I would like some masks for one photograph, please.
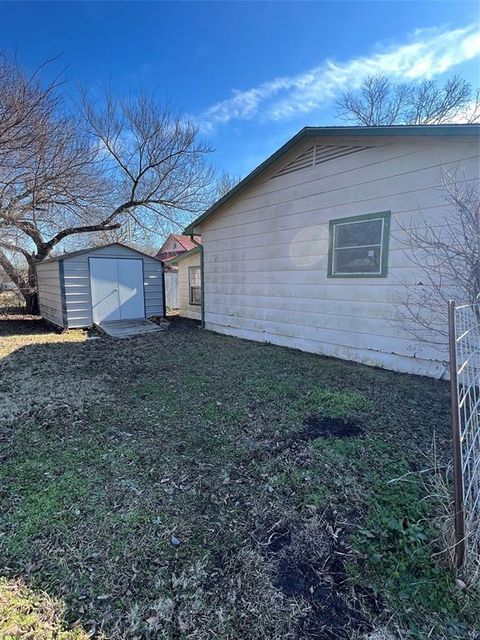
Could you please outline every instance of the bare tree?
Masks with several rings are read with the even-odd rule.
[[[208,202],[214,174],[206,159],[210,148],[199,140],[198,131],[193,125],[177,116],[167,107],[158,106],[156,102],[144,94],[131,98],[119,99],[107,94],[100,106],[92,104],[84,93],[82,97],[82,104],[86,127],[92,137],[103,160],[103,170],[115,186],[113,197],[116,205],[105,220],[108,224],[127,213],[133,224],[158,233],[172,225],[180,226],[204,208]]]
[[[199,141],[196,129],[176,116],[167,108],[160,108],[153,99],[146,96],[122,100],[107,96],[101,106],[91,104],[84,93],[81,101],[82,115],[67,113],[58,81],[44,86],[36,73],[29,75],[4,56],[0,62],[0,225],[0,266],[16,284],[25,299],[28,312],[38,312],[37,299],[36,264],[46,259],[61,242],[86,233],[113,233],[127,226],[130,230],[161,231],[164,225],[181,225],[202,209],[209,198],[213,174],[206,161],[208,147]],[[26,270],[17,270],[14,257],[20,255],[27,264]]]
[[[386,75],[371,75],[364,79],[358,91],[344,93],[337,102],[337,112],[340,118],[365,126],[436,124],[455,122],[475,123],[480,120],[480,93],[474,91],[470,83],[456,75],[441,85],[431,80],[425,80],[417,84],[395,84]]]
[[[241,178],[238,176],[232,175],[224,171],[220,173],[216,179],[214,191],[213,196],[215,201],[217,200],[225,195],[241,181]]]
[[[10,60],[4,52],[0,52],[0,167],[5,162],[7,153],[24,151],[26,147],[35,136],[37,128],[41,129],[45,126],[50,110],[56,105],[55,92],[61,83],[59,77],[43,87],[40,77],[41,66],[28,78],[20,67],[16,58]]]
[[[406,299],[400,306],[400,322],[406,330],[421,342],[446,343],[448,334],[445,320],[448,299],[456,299],[468,305],[477,301],[480,293],[480,193],[477,181],[467,181],[464,177],[444,171],[442,185],[448,205],[448,211],[442,219],[432,222],[420,211],[414,222],[398,222],[401,232],[398,240],[404,245],[406,254],[416,273],[421,275],[415,286],[407,282],[404,291]]]
[[[92,234],[85,234],[73,236],[70,243],[67,239],[65,244],[67,250],[78,250],[83,248],[100,247],[112,243],[122,243],[133,247],[148,254],[155,255],[158,251],[158,247],[161,236],[158,232],[133,224],[130,216],[125,216],[125,221],[121,221],[121,226],[115,229],[98,231]],[[178,231],[176,226],[174,232]]]
[[[21,69],[15,60],[10,61],[3,55],[0,62],[0,265],[17,286],[25,299],[28,311],[36,312],[36,281],[35,264],[48,257],[53,248],[66,236],[65,229],[70,227],[72,234],[77,226],[93,216],[102,193],[108,194],[96,170],[95,153],[85,136],[80,135],[71,118],[61,110],[61,102],[57,94],[60,84],[57,80],[43,87],[37,72],[29,76]],[[20,255],[26,263],[26,269],[18,269],[15,259]]]

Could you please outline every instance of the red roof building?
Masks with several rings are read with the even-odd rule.
[[[162,261],[168,261],[184,253],[193,249],[201,243],[201,239],[200,236],[194,236],[195,243],[190,236],[178,234],[170,234],[156,255],[156,257]]]

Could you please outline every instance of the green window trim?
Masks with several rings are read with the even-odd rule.
[[[330,278],[383,278],[388,276],[388,263],[391,211],[380,212],[336,219],[329,221],[329,237],[328,260],[328,269],[327,276]],[[334,272],[333,266],[334,264],[334,250],[335,252],[334,242],[335,228],[339,225],[351,223],[357,223],[372,220],[382,220],[382,235],[380,247],[381,254],[380,259],[380,271],[376,273],[362,272],[351,273],[345,272]]]
[[[202,297],[201,274],[201,267],[197,265],[188,267],[188,276],[189,298],[189,305],[196,306],[202,306],[201,302]],[[195,285],[197,284],[192,285],[192,276],[193,270],[198,270],[200,285]],[[200,301],[198,302],[192,301],[195,299],[193,295],[193,289],[199,289],[199,294],[198,298]]]

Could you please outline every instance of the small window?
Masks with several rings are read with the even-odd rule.
[[[390,212],[384,212],[334,220],[330,221],[328,277],[385,277],[387,273]]]
[[[189,267],[189,303],[192,305],[201,305],[201,271],[199,266]]]

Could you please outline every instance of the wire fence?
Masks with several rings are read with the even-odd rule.
[[[454,480],[455,502],[455,532],[456,544],[455,553],[457,566],[461,566],[470,552],[476,556],[480,550],[480,328],[480,302],[468,305],[458,305],[453,301],[449,301],[449,338],[452,411]]]

